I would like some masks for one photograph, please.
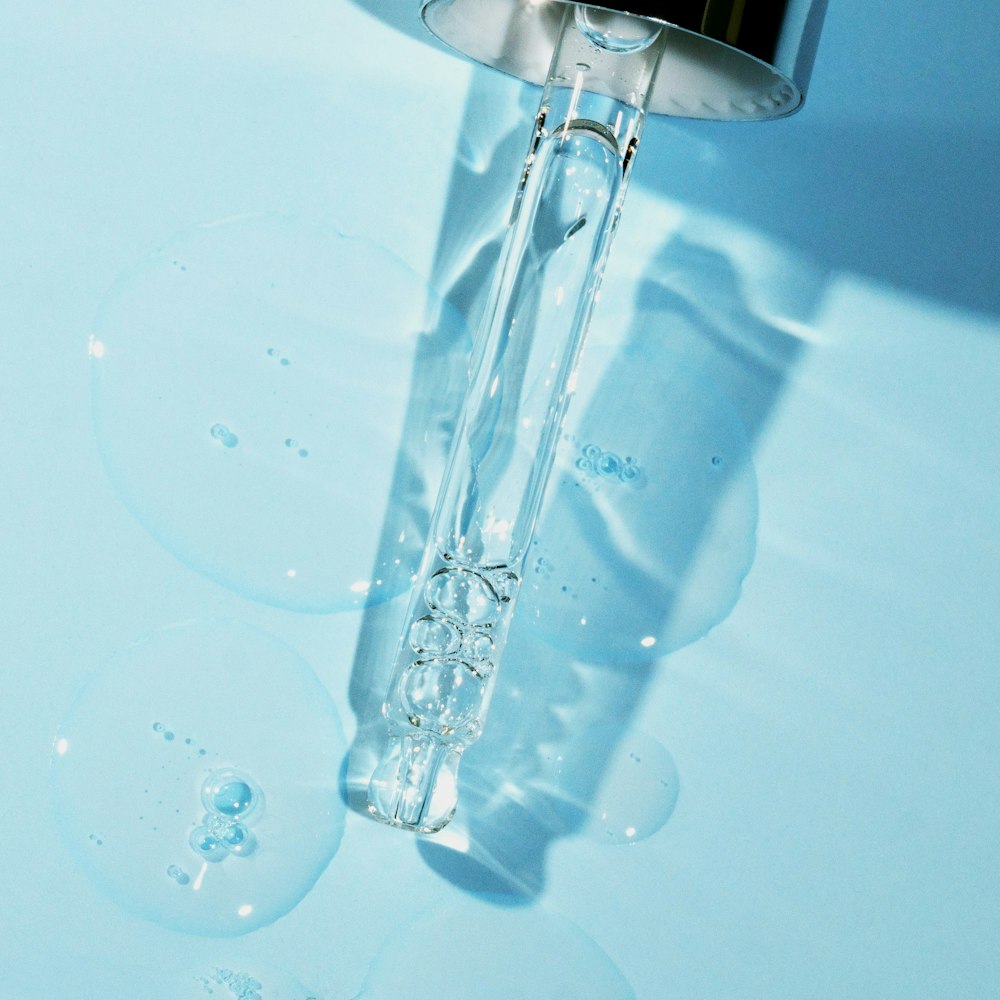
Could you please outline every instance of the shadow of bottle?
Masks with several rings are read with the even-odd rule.
[[[506,906],[531,902],[543,891],[549,844],[586,829],[601,780],[654,675],[660,657],[697,639],[729,614],[753,557],[757,502],[751,450],[805,344],[797,334],[808,328],[825,276],[764,238],[718,220],[686,216],[644,269],[625,314],[599,307],[579,386],[528,563],[514,626],[484,736],[464,754],[458,814],[444,831],[419,843],[426,864],[463,890]],[[431,281],[475,325],[489,287],[532,110],[535,93],[476,70],[466,104],[464,123]],[[437,337],[430,321],[417,354],[383,541],[396,543],[401,529],[422,543],[464,385],[467,345]],[[366,813],[366,788],[385,734],[379,712],[406,608],[399,602],[367,608],[353,665],[349,700],[360,724],[344,771],[348,807]]]
[[[587,348],[575,418],[570,419],[526,571],[517,617],[483,738],[467,752],[461,779],[461,810],[447,830],[419,844],[424,861],[456,886],[501,905],[528,904],[543,891],[548,846],[561,836],[594,835],[601,785],[664,654],[694,642],[730,614],[754,555],[758,500],[751,451],[806,344],[798,337],[822,290],[824,277],[802,261],[782,260],[780,247],[758,245],[756,263],[739,263],[731,245],[742,236],[732,228],[692,220],[667,240],[639,282],[626,336],[614,348]],[[748,282],[782,266],[796,277],[787,290],[748,287]],[[668,819],[673,799],[660,811],[659,822]]]

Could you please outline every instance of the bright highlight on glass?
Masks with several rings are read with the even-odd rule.
[[[516,197],[504,250],[484,318],[468,393],[458,425],[382,711],[388,723],[388,740],[369,787],[369,810],[379,821],[423,832],[438,831],[451,819],[457,802],[456,775],[462,752],[481,732],[516,601],[540,505],[574,382],[580,353],[618,219],[662,49],[660,25],[642,19],[567,5]]]

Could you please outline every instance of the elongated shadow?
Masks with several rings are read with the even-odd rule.
[[[763,238],[694,217],[676,227],[636,285],[629,316],[597,315],[596,324],[620,324],[624,335],[598,339],[618,346],[588,348],[580,375],[580,388],[544,507],[484,737],[466,753],[460,774],[460,811],[441,835],[421,839],[420,853],[428,865],[459,888],[500,904],[528,904],[544,891],[547,853],[554,840],[584,832],[608,764],[644,697],[660,656],[697,639],[729,614],[753,558],[757,505],[751,450],[805,345],[795,331],[808,328],[825,276]],[[474,325],[489,285],[536,95],[477,70],[470,93],[431,279]],[[464,384],[468,345],[439,337],[430,321],[416,357],[393,489],[382,535],[386,545],[406,529],[422,542]],[[385,734],[379,711],[406,609],[402,601],[366,610],[349,692],[359,726],[346,770],[346,795],[350,808],[366,812],[366,787]],[[795,281],[773,279],[792,270]]]
[[[749,285],[755,277],[737,266],[729,245],[735,233],[716,226],[704,232],[694,221],[667,240],[637,286],[633,315],[620,346],[585,356],[580,378],[594,383],[567,429],[558,472],[548,492],[513,631],[483,739],[468,751],[462,768],[460,810],[448,829],[419,845],[429,866],[463,889],[504,905],[528,904],[544,890],[547,852],[556,839],[590,832],[603,779],[656,671],[658,658],[703,636],[732,610],[753,557],[758,502],[751,451],[805,346],[794,334],[812,313],[823,287],[822,276],[801,262],[782,261],[780,248],[761,245],[771,269],[797,271],[791,296]]]

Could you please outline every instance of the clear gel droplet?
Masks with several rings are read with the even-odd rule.
[[[211,436],[222,444],[227,449],[235,448],[239,442],[238,438],[225,424],[215,423],[210,429]]]
[[[190,883],[190,878],[186,872],[176,865],[170,865],[166,871],[167,876],[174,880],[179,885],[184,886]]]
[[[465,387],[461,373],[469,339],[464,321],[396,257],[366,240],[349,238],[312,222],[262,215],[193,228],[124,272],[105,298],[95,322],[94,337],[103,347],[91,360],[95,428],[104,466],[126,507],[156,539],[184,563],[245,597],[296,611],[329,612],[379,603],[405,590],[420,561],[423,513],[433,501],[434,475],[397,478],[399,468],[433,470],[444,462],[447,437],[427,425],[399,446],[408,403],[397,387],[411,384],[417,354],[433,336],[437,357],[456,355],[455,373],[414,389],[427,395],[420,412],[453,416]],[[363,472],[366,502],[359,502],[357,471]],[[182,278],[172,260],[188,260],[189,270]],[[286,462],[286,439],[300,461]],[[374,581],[365,591],[351,589],[358,580]]]
[[[77,863],[98,888],[125,909],[157,924],[188,933],[221,937],[239,935],[268,924],[289,911],[307,893],[338,849],[346,810],[339,792],[339,772],[346,746],[337,713],[326,691],[307,664],[288,646],[267,633],[231,622],[204,622],[166,628],[123,650],[93,677],[59,728],[52,768],[52,793],[59,829]],[[150,719],[164,719],[211,750],[211,764],[180,740],[150,739]],[[163,875],[172,864],[190,875],[189,885]],[[86,849],[95,828],[106,842],[100,851]]]
[[[251,777],[232,769],[225,769],[211,773],[201,787],[201,801],[205,808],[228,818],[238,818],[245,821],[261,808],[263,803],[263,794]]]
[[[679,795],[679,775],[673,758],[660,741],[640,730],[623,735],[615,734],[610,744],[615,748],[606,764],[593,799],[588,808],[588,820],[581,831],[590,839],[603,844],[631,844],[649,837],[664,826],[673,813]]]

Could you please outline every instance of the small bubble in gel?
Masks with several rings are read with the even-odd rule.
[[[265,632],[232,622],[194,622],[162,629],[120,652],[93,676],[59,728],[52,764],[51,789],[58,829],[79,866],[96,887],[124,909],[171,929],[215,938],[239,935],[269,924],[292,909],[310,889],[338,849],[346,810],[339,791],[339,773],[346,746],[335,706],[309,666],[287,645]],[[172,729],[211,749],[211,758],[188,751],[182,740],[150,739],[150,719],[168,718]],[[104,844],[98,852],[89,836],[97,829]],[[189,877],[190,885],[171,872],[175,868]]]
[[[254,781],[246,775],[231,769],[226,769],[211,773],[203,784],[201,791],[201,801],[205,808],[226,817],[245,820],[262,807],[263,794]]]
[[[347,237],[316,222],[262,214],[192,228],[123,272],[102,303],[94,324],[90,365],[94,427],[104,467],[125,506],[153,537],[182,562],[245,598],[294,611],[325,613],[378,604],[407,590],[421,560],[424,512],[431,506],[447,453],[446,421],[454,418],[464,392],[469,330],[457,311],[440,301],[401,260],[367,240]],[[411,384],[418,362],[423,422],[416,429],[405,422],[411,403],[398,386]],[[367,503],[359,496],[356,477],[344,470],[363,470]],[[187,260],[190,269],[179,283],[174,259]],[[361,579],[374,581],[363,592],[351,588]]]
[[[480,984],[490,997],[516,998],[549,996],[579,1000],[635,1000],[635,992],[622,973],[598,944],[567,918],[539,908],[496,909],[478,901],[463,901],[410,917],[384,944],[371,965],[358,1000],[383,1000],[390,997],[440,998],[455,994],[455,969],[461,970],[463,982]],[[551,970],[554,956],[558,959],[558,989],[535,991],[531,970]],[[456,933],[456,928],[488,927],[491,940],[503,942],[503,947],[485,947],[481,935]],[[447,961],[442,961],[441,944],[447,942]]]
[[[187,886],[190,882],[190,876],[182,869],[176,865],[170,865],[166,870],[166,874],[180,886]]]
[[[211,436],[220,442],[226,448],[235,448],[239,441],[237,436],[228,429],[227,425],[216,423],[210,429]]]

